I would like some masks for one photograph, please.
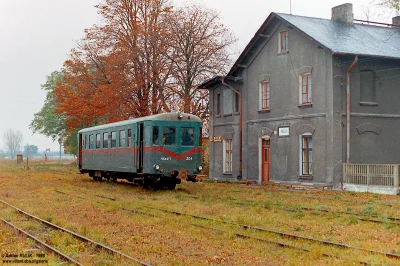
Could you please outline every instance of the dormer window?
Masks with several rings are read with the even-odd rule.
[[[279,53],[283,53],[288,52],[288,35],[287,31],[283,31],[279,33]]]

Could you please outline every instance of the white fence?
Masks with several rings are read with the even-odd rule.
[[[343,178],[344,188],[355,191],[364,191],[388,194],[397,194],[399,190],[400,170],[400,165],[394,164],[343,164]],[[380,192],[378,188],[382,188],[384,192]],[[374,188],[378,190],[378,191],[374,191]],[[388,193],[384,191],[390,191]]]

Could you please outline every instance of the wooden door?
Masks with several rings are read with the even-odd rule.
[[[269,182],[270,178],[270,140],[268,140],[262,139],[262,184],[265,184]]]

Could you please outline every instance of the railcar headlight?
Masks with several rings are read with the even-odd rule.
[[[158,164],[154,164],[156,165],[153,165],[154,170],[158,170],[156,171],[160,170],[160,166]]]
[[[203,170],[203,166],[201,165],[200,164],[197,168],[198,171],[202,171]]]

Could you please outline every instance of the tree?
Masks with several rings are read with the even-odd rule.
[[[105,24],[86,30],[86,36],[77,49],[72,50],[70,59],[64,63],[64,81],[56,90],[57,100],[61,101],[56,112],[67,114],[69,118],[67,122],[68,127],[73,130],[83,125],[116,121],[127,118],[131,115],[142,116],[158,113],[164,110],[169,111],[169,106],[165,102],[162,90],[168,80],[171,64],[166,56],[168,45],[168,34],[163,28],[172,7],[167,0],[105,0],[97,6]]]
[[[61,113],[54,113],[57,106],[57,102],[55,98],[55,94],[54,92],[57,86],[63,79],[63,75],[60,71],[55,71],[46,77],[46,83],[40,87],[47,92],[46,99],[43,107],[38,113],[34,114],[34,118],[29,127],[33,130],[33,133],[39,133],[52,138],[53,141],[65,135],[66,131],[66,116]]]
[[[378,3],[379,6],[381,6],[397,11],[395,12],[400,12],[400,0],[379,0]]]
[[[197,88],[200,83],[218,74],[225,73],[231,62],[230,56],[228,48],[237,40],[220,21],[218,13],[213,10],[202,7],[198,5],[190,5],[176,9],[169,23],[174,53],[171,58],[173,65],[173,77],[177,84],[172,90],[182,102],[184,112],[189,113],[193,113],[204,118],[208,117],[208,92],[202,91]]]
[[[9,129],[4,133],[3,140],[5,144],[6,148],[6,150],[13,160],[16,154],[16,153],[20,151],[22,140],[23,142],[23,136],[22,132],[17,130]]]
[[[23,153],[25,157],[30,157],[36,155],[38,152],[38,147],[36,145],[32,145],[26,144],[24,147],[24,151]]]
[[[170,0],[102,0],[97,7],[103,23],[85,31],[85,36],[76,48],[72,50],[69,58],[64,64],[62,80],[54,91],[56,106],[54,113],[64,116],[68,135],[80,128],[126,119],[132,115],[138,117],[164,112],[180,110],[198,115],[204,119],[208,118],[208,92],[196,89],[199,83],[217,74],[225,73],[230,62],[228,47],[237,40],[220,21],[217,12],[194,5],[174,9]]]

